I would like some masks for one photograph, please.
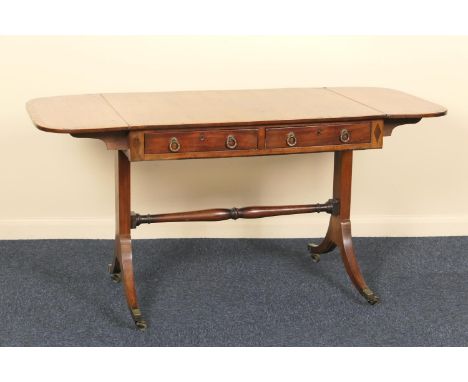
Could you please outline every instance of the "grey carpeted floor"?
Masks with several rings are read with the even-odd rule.
[[[307,239],[270,240],[260,239],[228,239],[134,240],[134,262],[141,309],[149,325],[146,333],[135,330],[125,303],[121,284],[111,283],[105,266],[112,259],[113,243],[108,240],[74,240],[0,241],[0,345],[5,346],[468,346],[468,237],[447,237],[442,238],[355,238],[355,245],[363,273],[368,283],[381,297],[381,303],[372,307],[356,292],[347,276],[337,251],[324,255],[318,264],[311,262],[306,249]]]

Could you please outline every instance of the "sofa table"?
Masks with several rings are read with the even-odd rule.
[[[382,88],[344,87],[339,88],[302,88],[255,90],[202,91],[73,95],[33,99],[27,103],[27,109],[33,122],[39,129],[49,132],[66,133],[78,138],[96,138],[104,141],[108,149],[116,151],[116,220],[115,253],[109,271],[114,282],[122,281],[127,303],[136,326],[143,331],[146,327],[137,300],[132,259],[131,230],[146,223],[201,221],[216,221],[241,218],[248,219],[282,215],[323,212],[331,215],[326,236],[320,244],[308,244],[313,261],[319,261],[320,255],[338,247],[347,273],[357,290],[371,304],[378,302],[378,297],[367,285],[359,268],[352,245],[350,210],[353,150],[382,149],[384,135],[388,137],[397,125],[416,123],[425,117],[435,117],[447,114],[444,107],[398,91]],[[196,211],[160,214],[139,214],[131,211],[130,198],[130,163],[138,161],[278,155],[317,152],[334,152],[333,196],[322,204],[247,207],[224,209],[220,208]]]

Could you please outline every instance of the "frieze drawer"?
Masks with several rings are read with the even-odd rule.
[[[280,148],[297,147],[320,146],[369,143],[371,142],[371,122],[358,122],[350,124],[321,124],[302,126],[298,126],[271,128],[266,128],[266,140],[265,142],[266,148]]]
[[[257,129],[237,129],[233,130],[211,130],[193,131],[151,132],[145,133],[144,142],[144,150],[145,154],[182,153],[216,151],[232,151],[257,149],[258,142]]]

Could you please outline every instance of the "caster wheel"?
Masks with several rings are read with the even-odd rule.
[[[370,305],[374,305],[378,303],[380,300],[378,296],[374,295],[372,297],[367,299],[367,300]]]
[[[362,293],[365,298],[370,305],[374,305],[378,303],[380,300],[378,296],[373,292],[369,289],[364,289]]]
[[[132,308],[134,309],[131,309],[131,314],[135,324],[138,330],[142,331],[146,330],[147,326],[146,322],[142,317],[140,309],[136,308]]]
[[[108,272],[109,272],[111,276],[110,276],[112,281],[116,283],[119,283],[121,280],[121,273],[119,272],[115,273],[113,272],[113,268],[112,264],[108,264]]]
[[[320,260],[320,254],[311,254],[311,258],[313,262],[318,263]]]
[[[315,253],[314,250],[316,247],[316,245],[312,244],[308,244],[308,250],[311,254],[311,260],[312,258],[313,262],[318,263],[320,260],[320,255],[319,253]]]
[[[147,325],[146,321],[142,320],[140,321],[135,321],[135,324],[138,330],[143,331],[145,331],[147,329]]]

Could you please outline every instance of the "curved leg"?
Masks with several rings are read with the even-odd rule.
[[[347,220],[342,221],[336,218],[337,241],[340,251],[341,257],[348,275],[354,285],[361,295],[365,297],[368,302],[373,305],[379,302],[379,297],[368,287],[360,270],[356,257],[352,241],[351,228],[351,222]]]
[[[130,163],[124,152],[118,150],[116,158],[116,222],[115,253],[113,263],[109,265],[109,271],[113,280],[117,282],[122,281],[127,303],[134,321],[138,329],[143,330],[147,327],[145,320],[142,317],[138,304],[133,270],[131,238],[130,232],[131,228],[130,193]]]
[[[351,190],[352,170],[352,161],[353,151],[340,151],[335,153],[334,165],[333,198],[339,201],[339,211],[331,215],[327,234],[320,245],[316,246],[309,244],[309,250],[313,255],[328,252],[338,246],[346,271],[352,282],[361,295],[363,295],[369,303],[373,305],[380,300],[367,285],[360,270],[355,254],[352,241],[350,215]]]
[[[128,307],[129,307],[132,317],[138,329],[145,330],[147,325],[141,314],[138,304],[135,284],[134,277],[132,257],[132,252],[131,239],[130,235],[116,235],[116,246],[118,261],[120,263],[121,269],[124,292],[126,297]]]
[[[329,226],[325,237],[320,244],[316,244],[310,243],[308,245],[308,249],[311,254],[311,257],[314,262],[320,262],[320,254],[326,253],[330,252],[336,248],[336,244],[332,241],[332,221],[330,220]]]

